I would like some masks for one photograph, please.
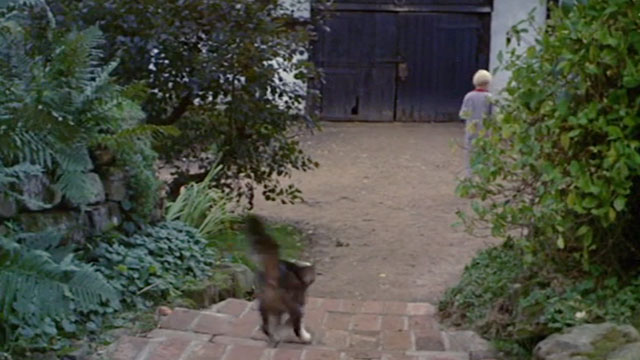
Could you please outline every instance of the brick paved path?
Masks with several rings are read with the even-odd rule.
[[[161,321],[160,326],[145,337],[124,337],[112,346],[107,358],[111,360],[474,360],[487,358],[469,351],[469,344],[453,339],[440,330],[434,316],[436,311],[432,305],[424,303],[358,301],[310,298],[306,309],[305,326],[314,336],[313,344],[281,343],[277,349],[269,348],[259,328],[259,318],[255,303],[234,299],[229,299],[207,310],[201,311],[178,309]]]

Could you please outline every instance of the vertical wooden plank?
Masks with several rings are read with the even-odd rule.
[[[471,77],[478,68],[485,66],[487,59],[487,53],[481,51],[481,41],[486,21],[481,18],[485,15],[467,14],[432,14],[417,13],[413,14],[401,14],[400,54],[406,58],[409,69],[409,76],[407,80],[398,84],[397,121],[449,121],[456,120],[459,106],[464,94],[471,89]]]
[[[396,15],[391,13],[349,12],[337,12],[326,24],[331,30],[322,36],[317,46],[316,55],[316,63],[325,72],[325,82],[321,89],[323,97],[321,109],[321,117],[328,120],[392,121],[394,114],[395,88],[395,66],[391,63],[397,50]]]
[[[320,38],[314,49],[314,61],[325,73],[325,83],[319,86],[323,97],[321,104],[321,116],[328,120],[387,121],[442,121],[457,120],[457,111],[463,95],[472,88],[470,80],[474,71],[488,66],[489,48],[490,14],[480,13],[492,4],[492,0],[372,0],[337,0],[338,3],[356,4],[350,11],[334,11],[327,24],[331,31],[327,33],[321,32]],[[448,9],[460,5],[466,8],[446,13],[440,12],[405,12],[401,5],[445,5]],[[405,61],[408,68],[408,77],[404,82],[397,79],[397,67],[399,61]],[[381,5],[394,5],[391,11],[369,11]],[[486,7],[478,13],[462,13],[477,5]]]

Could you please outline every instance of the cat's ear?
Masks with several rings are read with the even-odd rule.
[[[306,286],[312,285],[311,284],[315,281],[316,275],[315,266],[308,264],[310,265],[303,266],[299,268],[299,277]]]
[[[290,270],[295,272],[296,276],[300,279],[305,286],[309,286],[314,282],[316,277],[315,266],[310,263],[298,260],[292,260],[290,261],[286,261],[286,263],[290,264]]]

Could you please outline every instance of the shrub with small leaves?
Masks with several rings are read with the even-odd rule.
[[[633,0],[579,2],[573,9],[553,8],[551,19],[535,44],[521,54],[512,53],[506,68],[513,73],[505,92],[505,99],[499,104],[500,114],[486,124],[486,134],[475,141],[475,153],[472,160],[475,177],[461,182],[458,189],[460,195],[473,198],[473,214],[462,215],[470,231],[487,224],[495,237],[514,240],[523,250],[528,264],[542,263],[563,272],[581,270],[585,273],[599,272],[604,276],[633,272],[638,270],[640,220],[640,78],[640,2]]]
[[[210,276],[217,257],[216,252],[207,246],[207,241],[198,234],[197,230],[190,227],[181,222],[174,221],[162,223],[156,226],[150,226],[130,237],[119,236],[109,240],[104,238],[92,254],[97,260],[98,270],[119,290],[124,294],[123,301],[128,304],[143,307],[149,306],[159,299],[166,299],[179,294],[179,290],[190,282]]]
[[[505,240],[507,245],[481,253],[467,269],[460,284],[449,292],[441,305],[443,312],[455,322],[477,328],[486,335],[530,345],[532,341],[572,325],[606,320],[630,322],[637,318],[640,300],[637,296],[640,250],[640,79],[640,2],[633,0],[563,1],[561,7],[551,6],[551,16],[544,29],[540,30],[536,42],[520,53],[513,49],[505,66],[512,76],[498,105],[499,114],[485,123],[484,131],[475,141],[472,159],[473,177],[462,180],[458,187],[459,196],[472,198],[471,211],[458,213],[469,231],[490,229],[492,236]],[[512,33],[517,41],[523,31],[517,28]]]
[[[512,243],[483,250],[466,268],[459,284],[447,291],[439,305],[440,313],[447,324],[474,329],[497,342],[501,348],[515,359],[530,359],[533,347],[542,339],[565,328],[586,323],[609,321],[638,325],[640,313],[640,276],[633,277],[630,281],[624,282],[614,277],[598,280],[592,277],[577,279],[549,270],[540,270],[524,266],[522,251]]]

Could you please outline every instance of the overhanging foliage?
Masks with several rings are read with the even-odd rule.
[[[280,185],[280,178],[290,176],[293,170],[311,170],[316,164],[302,152],[292,130],[299,127],[315,127],[314,123],[304,110],[308,95],[305,81],[318,75],[306,55],[306,49],[313,37],[312,23],[298,18],[303,1],[294,1],[287,7],[281,1],[225,0],[150,1],[101,0],[83,1],[64,0],[56,3],[54,10],[65,25],[83,27],[97,24],[106,34],[108,55],[119,54],[123,61],[116,71],[122,82],[143,81],[151,88],[143,104],[150,124],[173,124],[182,130],[182,135],[158,146],[159,151],[169,160],[188,158],[196,160],[203,151],[213,151],[223,168],[218,181],[228,191],[252,200],[256,183],[263,186],[266,197],[291,201],[300,197],[296,187]],[[175,188],[193,179],[180,173]]]

